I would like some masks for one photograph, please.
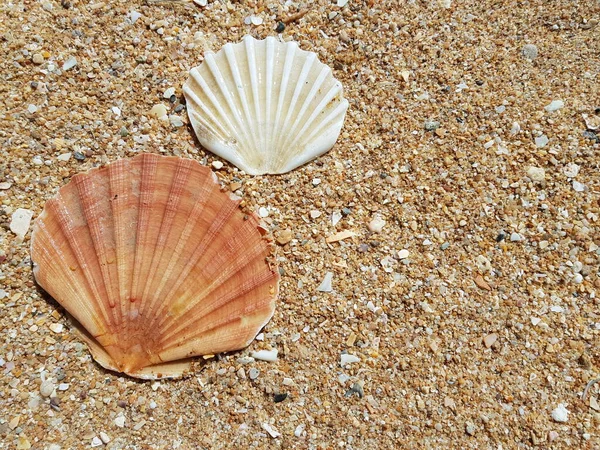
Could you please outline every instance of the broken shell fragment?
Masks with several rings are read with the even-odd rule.
[[[68,311],[95,359],[105,368],[141,378],[177,377],[189,370],[191,357],[235,350],[247,346],[273,315],[278,287],[278,272],[267,263],[271,246],[261,233],[259,218],[242,214],[238,206],[240,199],[220,190],[216,177],[209,169],[190,159],[144,154],[131,159],[123,159],[109,165],[76,176],[46,203],[44,210],[34,224],[31,253],[36,281]]]
[[[242,42],[235,44],[228,43],[216,54],[208,53],[201,65],[192,69],[183,89],[190,121],[200,142],[204,147],[252,175],[285,173],[317,157],[331,149],[340,133],[349,103],[343,96],[341,83],[333,77],[331,69],[319,61],[315,53],[300,50],[296,42],[280,42],[272,36],[260,41],[246,35]]]

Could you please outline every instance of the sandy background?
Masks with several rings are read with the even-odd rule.
[[[592,123],[600,113],[600,6],[597,1],[350,1],[342,8],[335,2],[211,1],[204,7],[184,2],[5,0],[0,7],[0,226],[0,449],[72,449],[102,446],[113,449],[275,448],[322,449],[419,448],[576,448],[600,449],[599,385],[592,386],[582,400],[585,385],[600,376],[599,250],[600,240],[600,135],[587,128],[582,113]],[[209,165],[217,159],[195,143],[182,105],[181,87],[190,68],[200,63],[204,52],[249,35],[274,36],[278,20],[290,19],[300,10],[307,14],[287,24],[281,36],[317,53],[343,84],[350,107],[340,140],[329,153],[287,175],[249,177],[225,161],[218,174],[226,186],[237,182],[249,208],[267,207],[273,234],[286,244],[277,247],[282,274],[281,294],[274,318],[250,348],[197,365],[194,375],[181,381],[142,382],[102,370],[71,331],[63,311],[34,284],[28,250],[29,232],[22,243],[8,228],[17,207],[39,214],[45,201],[75,173],[143,151],[195,158]],[[149,113],[158,102],[183,119],[183,127],[160,122]],[[277,362],[246,361],[250,352],[263,348],[280,350]],[[348,228],[357,236],[328,245],[326,237]],[[316,290],[327,272],[333,272],[333,293]],[[377,214],[386,223],[379,234],[367,228]],[[342,368],[342,352],[360,359]],[[557,99],[565,105],[551,112],[544,108]],[[162,97],[173,86],[175,102]],[[330,218],[344,212],[335,227]],[[142,14],[133,24],[131,10]],[[275,394],[288,394],[276,404]],[[251,381],[250,368],[260,373]]]

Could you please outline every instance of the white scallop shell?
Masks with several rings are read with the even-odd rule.
[[[340,134],[348,104],[343,96],[341,83],[333,77],[331,69],[319,61],[315,53],[300,50],[296,42],[281,42],[271,36],[262,41],[246,36],[241,43],[225,45],[218,53],[208,53],[203,64],[192,69],[183,90],[186,97],[188,114],[199,141],[206,148],[250,174],[285,173],[315,158],[331,149]]]

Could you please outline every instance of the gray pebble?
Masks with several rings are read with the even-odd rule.
[[[259,369],[251,368],[248,373],[250,379],[253,380],[257,379],[260,373]]]
[[[440,122],[432,120],[429,120],[425,122],[424,127],[426,131],[435,131],[440,126]]]
[[[518,242],[522,240],[522,238],[520,234],[515,232],[513,232],[510,237],[510,240],[513,242]]]
[[[538,51],[537,47],[533,44],[526,44],[522,49],[522,53],[525,58],[530,60],[534,60],[538,55]]]
[[[471,422],[466,422],[465,426],[465,430],[468,435],[473,436],[475,433],[476,429],[475,425]]]
[[[74,158],[79,161],[82,161],[86,159],[86,156],[82,153],[78,151],[75,151],[73,154]]]

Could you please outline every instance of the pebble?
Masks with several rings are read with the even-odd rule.
[[[534,60],[538,55],[538,49],[536,45],[532,44],[525,44],[522,49],[522,53],[525,58],[530,60]]]
[[[42,54],[38,53],[34,53],[32,57],[32,62],[35,64],[39,65],[43,64],[45,60]]]
[[[561,100],[554,100],[544,108],[547,112],[553,112],[558,110],[564,107],[564,102]]]
[[[0,190],[9,190],[12,185],[12,183],[10,182],[1,182],[0,185]]]
[[[466,422],[465,426],[465,430],[466,432],[469,436],[473,436],[475,433],[476,429],[475,425],[471,422]]]
[[[267,208],[263,207],[260,207],[258,211],[258,213],[259,217],[264,218],[268,217],[269,216],[269,212]]]
[[[254,368],[250,368],[248,372],[248,377],[252,380],[253,380],[257,379],[260,374],[260,372],[258,369]]]
[[[168,109],[167,108],[164,104],[160,103],[159,104],[155,104],[151,109],[149,114],[161,120],[168,119],[167,113]]]
[[[323,280],[319,286],[317,287],[317,291],[322,292],[330,292],[333,290],[332,285],[333,273],[331,272],[327,272]]]
[[[27,109],[29,113],[33,114],[33,113],[37,112],[38,109],[36,105],[32,104],[29,104]]]
[[[510,241],[513,242],[518,242],[522,240],[521,234],[514,232],[512,234],[511,232]]]
[[[310,217],[313,219],[315,219],[321,216],[322,214],[322,212],[318,210],[311,210],[310,213]]]
[[[61,323],[53,323],[49,325],[50,330],[57,334],[62,332],[64,327]]]
[[[139,18],[140,19],[142,16],[142,14],[134,10],[130,11],[130,12],[128,16],[132,24],[135,24]]]
[[[314,178],[312,181],[313,186],[317,186],[321,183],[321,179],[319,178]]]
[[[343,353],[342,355],[341,353],[340,364],[343,368],[344,367],[348,364],[354,363],[356,362],[360,362],[360,358],[358,356],[345,353]]]
[[[288,243],[292,240],[293,236],[293,234],[291,230],[280,230],[276,238],[277,243],[281,245],[284,245]]]
[[[67,71],[71,69],[77,65],[77,60],[75,57],[71,56],[65,61],[62,67],[63,72],[64,71]]]
[[[398,252],[398,259],[405,259],[409,257],[410,253],[408,250],[404,249],[403,249]]]
[[[538,148],[542,148],[546,146],[548,144],[549,140],[547,136],[546,135],[542,135],[535,138],[535,143]]]
[[[163,98],[168,99],[170,99],[174,94],[175,96],[175,88],[173,87],[169,87],[171,88],[166,89],[163,94]]]
[[[281,436],[281,434],[267,423],[262,423],[262,426],[265,431],[267,431],[272,438],[277,438]]]
[[[497,340],[498,339],[498,335],[495,333],[491,333],[493,334],[486,335],[483,340],[484,340],[484,345],[488,348],[492,347]]]
[[[73,157],[77,160],[80,161],[84,161],[86,158],[85,154],[82,153],[78,151],[76,151],[73,153]]]
[[[301,424],[296,427],[294,432],[294,436],[298,438],[301,437],[305,429],[305,424]]]
[[[22,208],[18,208],[12,215],[10,225],[10,230],[14,233],[21,239],[23,239],[29,229],[33,215],[33,211],[26,209]]]
[[[220,161],[216,160],[212,162],[211,165],[215,170],[219,170],[225,165]]]
[[[572,183],[573,189],[577,192],[582,192],[585,190],[585,186],[584,184],[577,181],[573,181]]]
[[[350,0],[337,0],[337,6],[339,7],[343,7],[347,5],[349,1]]]
[[[581,284],[583,282],[583,278],[582,274],[578,273],[576,274],[575,274],[573,278],[573,282],[577,284]]]
[[[208,0],[193,0],[195,4],[196,4],[203,7],[208,5]]]
[[[108,444],[110,441],[111,440],[109,436],[104,432],[100,432],[99,434],[100,438],[104,444]]]
[[[69,161],[72,155],[71,151],[66,153],[64,153],[57,156],[57,160],[64,162],[65,162]]]
[[[386,221],[382,219],[380,215],[375,215],[368,225],[368,229],[372,232],[377,233],[381,232],[386,223]]]
[[[91,445],[92,448],[102,446],[103,444],[102,440],[97,436],[94,436],[92,440]]]
[[[258,360],[273,362],[277,360],[278,350],[274,349],[275,350],[261,350],[256,352],[252,352],[251,355],[254,358]]]
[[[574,163],[569,163],[564,167],[563,172],[568,178],[573,178],[577,176],[580,170],[580,166]]]
[[[351,387],[345,394],[345,397],[350,397],[355,394],[356,394],[360,397],[358,398],[363,398],[364,394],[364,389],[361,383],[355,382]]]
[[[545,171],[543,168],[535,167],[532,166],[527,169],[527,175],[532,181],[541,182],[545,180]]]
[[[277,403],[283,402],[288,396],[288,395],[289,394],[285,393],[274,394],[274,402]]]
[[[118,427],[123,428],[125,424],[125,417],[122,415],[118,415],[114,420],[115,425]]]
[[[424,127],[426,131],[434,131],[439,128],[440,124],[440,122],[432,120],[429,120],[424,123]]]
[[[566,409],[565,405],[561,403],[552,411],[551,415],[553,420],[557,422],[563,423],[567,422],[568,418],[569,411]]]
[[[46,380],[41,383],[40,388],[40,392],[43,397],[50,397],[54,391],[55,387],[52,381],[50,380]]]

